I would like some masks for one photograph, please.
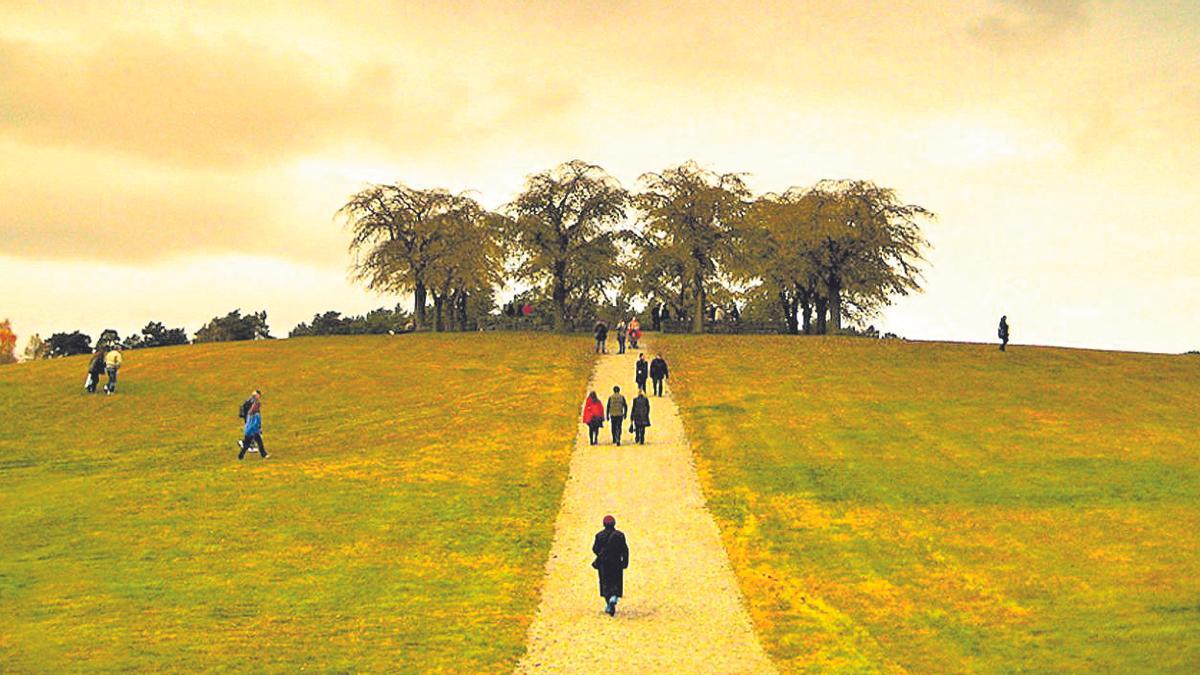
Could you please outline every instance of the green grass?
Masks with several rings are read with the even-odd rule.
[[[155,349],[127,353],[118,396],[83,394],[84,357],[0,367],[0,670],[40,672],[85,669],[383,670],[500,672],[510,670],[523,650],[574,440],[576,415],[592,360],[586,339],[492,335],[323,338]],[[240,437],[239,404],[253,387],[263,388],[266,462],[253,453],[238,463],[234,443]]]
[[[825,338],[664,336],[655,340],[671,360],[672,384],[697,454],[702,481],[756,624],[769,651],[784,670],[1037,671],[1196,671],[1200,666],[1200,403],[1200,361],[1189,357],[1018,347],[1003,355],[992,346]]]

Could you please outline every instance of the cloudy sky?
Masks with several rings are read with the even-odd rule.
[[[631,188],[640,174],[693,158],[714,170],[748,172],[755,190],[780,190],[826,178],[865,178],[898,189],[902,198],[934,210],[924,294],[900,300],[876,324],[914,339],[993,340],[998,315],[1009,314],[1015,342],[1174,352],[1200,348],[1200,4],[1193,1],[1041,0],[696,2],[174,3],[0,2],[0,312],[20,335],[78,329],[96,336],[105,326],[133,332],[152,319],[194,330],[215,313],[266,308],[277,336],[321,309],[357,312],[395,302],[357,289],[347,281],[347,234],[331,217],[349,194],[370,181],[474,191],[493,208],[510,199],[528,175],[574,157],[601,164]]]

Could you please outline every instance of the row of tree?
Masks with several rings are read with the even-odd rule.
[[[919,290],[919,269],[926,244],[918,224],[933,216],[925,207],[903,203],[893,190],[860,180],[822,181],[811,187],[754,196],[740,174],[717,174],[690,162],[639,178],[639,190],[632,193],[599,166],[574,160],[528,178],[522,192],[497,211],[489,211],[467,194],[395,184],[370,186],[353,195],[337,214],[351,230],[354,276],[376,292],[413,293],[413,320],[418,328],[432,325],[435,330],[466,328],[471,315],[491,310],[494,288],[509,281],[531,286],[521,299],[552,310],[553,326],[561,332],[594,321],[601,306],[625,307],[634,302],[667,308],[672,317],[689,321],[692,332],[703,332],[708,308],[715,303],[742,303],[750,315],[781,321],[791,332],[840,333],[844,319],[863,320],[898,296]],[[431,299],[434,317],[426,316]]]

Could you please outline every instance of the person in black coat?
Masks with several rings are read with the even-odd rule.
[[[649,364],[645,359],[644,354],[640,353],[635,365],[635,380],[639,390],[645,390],[646,382],[648,375]]]
[[[650,363],[649,368],[649,373],[650,377],[653,382],[653,391],[655,396],[662,396],[663,390],[663,382],[669,375],[667,363],[659,353]]]
[[[86,390],[90,393],[95,393],[101,377],[105,370],[105,364],[106,350],[98,347],[89,362],[88,377]]]
[[[606,342],[608,331],[607,325],[602,321],[598,321],[594,328],[594,334],[596,342],[595,353],[607,353],[606,346]]]
[[[645,444],[645,429],[650,426],[650,403],[645,394],[644,388],[642,388],[632,402],[630,419],[635,433],[635,442],[638,444]]]
[[[596,534],[592,549],[596,557],[592,564],[598,572],[600,596],[606,600],[605,612],[611,616],[615,615],[617,602],[623,596],[623,571],[629,567],[629,551],[624,533],[615,529],[615,518],[607,514],[603,520],[604,529]]]
[[[998,337],[1000,338],[1001,342],[999,349],[1001,351],[1006,351],[1006,346],[1009,340],[1009,327],[1006,316],[1001,316],[998,329]]]

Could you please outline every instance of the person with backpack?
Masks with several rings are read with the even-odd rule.
[[[105,361],[106,353],[104,349],[97,347],[89,362],[88,375],[85,388],[88,393],[95,393],[101,377],[105,369]]]
[[[620,386],[613,386],[613,393],[607,401],[606,412],[607,417],[611,424],[611,428],[612,438],[615,445],[620,446],[621,444],[622,424],[627,414],[628,410],[626,399],[620,392]]]
[[[632,403],[630,417],[635,437],[635,443],[644,445],[646,429],[650,426],[650,402],[646,396],[644,387],[642,387]]]
[[[591,391],[584,404],[582,421],[588,427],[589,433],[589,443],[594,446],[598,444],[599,432],[603,425],[605,420],[605,411],[604,406],[598,397],[595,391]]]
[[[122,364],[123,360],[121,350],[119,345],[115,345],[108,353],[105,358],[105,364],[108,380],[105,387],[106,395],[110,395],[115,393],[117,384],[118,371]]]
[[[1000,351],[1006,351],[1006,346],[1009,340],[1009,327],[1006,315],[1003,315],[1000,320],[998,330],[998,336],[1001,341],[999,348]]]
[[[245,420],[243,431],[243,439],[237,443],[239,451],[238,459],[243,460],[247,451],[256,443],[261,457],[266,460],[269,456],[264,446],[262,436],[261,400],[262,394],[257,388],[243,404],[238,415]]]
[[[667,363],[659,353],[650,363],[649,370],[649,376],[652,381],[654,395],[661,397],[663,393],[663,382],[669,375]]]
[[[615,518],[611,515],[606,515],[603,519],[603,530],[596,534],[592,550],[596,557],[591,566],[598,571],[600,596],[605,600],[605,612],[611,616],[615,616],[617,603],[623,594],[623,573],[629,563],[629,551],[625,534],[615,528]]]

